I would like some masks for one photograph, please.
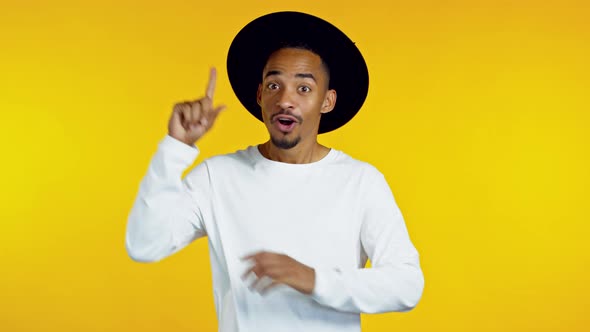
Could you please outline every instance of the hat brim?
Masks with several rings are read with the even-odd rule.
[[[325,133],[337,129],[345,124],[357,114],[365,100],[368,92],[368,72],[366,64],[362,55],[354,43],[346,35],[333,25],[317,17],[308,14],[297,12],[277,12],[260,17],[246,25],[235,37],[228,51],[227,70],[230,82],[236,96],[247,110],[262,122],[262,114],[256,98],[258,86],[261,82],[263,69],[270,54],[282,45],[293,43],[305,43],[319,55],[328,66],[330,70],[330,89],[336,90],[337,96],[336,105],[331,112],[322,114],[318,133]]]

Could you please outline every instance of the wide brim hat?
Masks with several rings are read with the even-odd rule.
[[[257,89],[262,80],[262,73],[267,60],[271,53],[285,45],[298,44],[305,44],[322,58],[329,68],[330,76],[330,89],[336,90],[337,96],[336,105],[331,112],[322,114],[319,129],[320,134],[332,131],[344,125],[357,114],[365,100],[368,92],[368,70],[364,59],[354,42],[335,26],[324,20],[308,14],[297,12],[276,12],[259,17],[248,24],[236,35],[228,51],[227,70],[230,82],[236,96],[247,110],[258,119],[262,121],[261,109],[257,102]]]

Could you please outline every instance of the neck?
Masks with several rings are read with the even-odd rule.
[[[303,164],[315,162],[320,160],[326,156],[329,153],[330,149],[320,144],[316,141],[313,141],[307,144],[301,142],[291,149],[282,149],[275,146],[272,141],[268,141],[259,146],[259,150],[265,158],[275,161],[294,164]]]

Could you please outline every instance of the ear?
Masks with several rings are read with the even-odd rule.
[[[261,105],[261,98],[262,88],[262,84],[260,84],[258,85],[257,94],[257,103],[260,107]]]
[[[324,101],[322,105],[321,112],[323,114],[328,113],[334,109],[336,103],[337,95],[336,90],[332,89],[326,92],[326,97],[325,95]]]

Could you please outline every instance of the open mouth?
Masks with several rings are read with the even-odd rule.
[[[294,123],[296,121],[294,121],[290,119],[285,119],[282,118],[278,119],[278,122],[283,125],[288,126]]]
[[[280,116],[278,117],[277,117],[274,123],[277,129],[282,132],[285,133],[291,132],[297,123],[296,119],[292,117],[288,116]]]

